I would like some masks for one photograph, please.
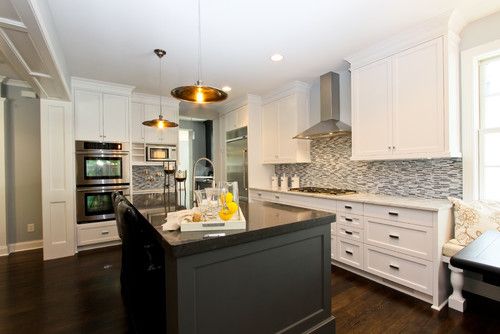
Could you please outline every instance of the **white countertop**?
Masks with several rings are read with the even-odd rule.
[[[404,197],[372,194],[366,193],[361,193],[346,195],[333,195],[313,193],[306,193],[290,191],[273,190],[264,188],[250,188],[251,190],[262,191],[267,191],[292,195],[313,197],[356,202],[362,202],[362,203],[379,205],[400,207],[432,211],[438,211],[444,209],[448,209],[452,207],[452,205],[447,199],[429,199],[410,197]]]

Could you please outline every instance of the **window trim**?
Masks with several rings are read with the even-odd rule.
[[[499,39],[461,52],[461,79],[462,96],[461,100],[462,108],[462,127],[463,195],[464,200],[475,200],[479,199],[479,189],[480,185],[479,174],[479,161],[480,157],[479,146],[479,132],[480,126],[479,112],[480,108],[479,83],[479,64],[482,60],[500,55],[500,39]]]

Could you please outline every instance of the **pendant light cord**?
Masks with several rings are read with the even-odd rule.
[[[161,90],[162,84],[162,57],[159,57],[160,77],[159,75],[159,87],[160,105],[160,115],[163,116],[162,113],[162,88]]]
[[[200,0],[198,0],[198,80],[197,84],[201,85],[202,81],[201,72],[202,74],[202,66],[201,62],[202,56],[202,52],[201,33],[201,5]]]

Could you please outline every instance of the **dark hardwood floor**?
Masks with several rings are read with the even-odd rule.
[[[127,320],[121,297],[119,280],[121,251],[118,246],[101,250],[82,252],[75,257],[43,262],[41,250],[23,252],[0,258],[0,334],[49,333],[127,333]],[[463,314],[446,308],[439,312],[431,310],[430,305],[391,289],[345,271],[334,267],[332,271],[332,311],[337,321],[337,333],[500,333],[500,304],[487,299],[468,295],[469,309]]]

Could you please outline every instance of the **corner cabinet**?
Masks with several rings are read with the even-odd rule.
[[[263,101],[262,115],[261,119],[262,141],[262,161],[264,164],[297,163],[305,163],[310,162],[310,142],[307,140],[301,140],[293,139],[293,137],[308,127],[309,103],[309,85],[300,82],[296,82],[291,85],[271,95],[266,96]]]
[[[125,142],[129,141],[129,114],[130,98],[133,87],[113,84],[90,80],[72,78],[75,121],[75,140]]]
[[[353,140],[352,160],[388,160],[461,157],[460,152],[458,92],[458,43],[457,38],[445,35],[415,45],[393,55],[358,66],[351,64],[352,82],[352,136]]]

